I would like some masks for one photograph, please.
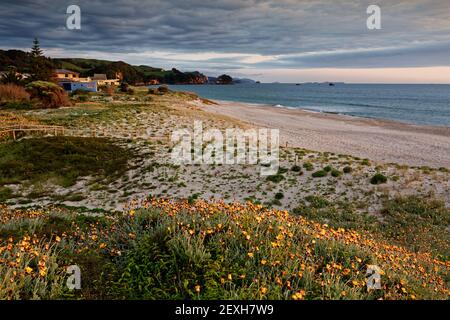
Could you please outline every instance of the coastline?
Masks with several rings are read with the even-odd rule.
[[[280,144],[325,152],[330,152],[338,154],[347,154],[384,163],[396,163],[409,166],[450,167],[450,128],[442,126],[432,126],[411,124],[389,120],[384,120],[320,112],[261,104],[212,100],[217,104],[201,104],[200,107],[207,112],[224,115],[241,120],[254,126],[280,129]]]

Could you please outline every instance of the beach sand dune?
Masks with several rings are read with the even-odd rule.
[[[280,143],[284,146],[287,142],[289,146],[339,154],[346,154],[386,163],[396,163],[414,166],[450,167],[450,128],[446,127],[422,126],[402,123],[386,120],[379,120],[324,113],[313,112],[297,109],[278,108],[270,106],[218,101],[217,104],[203,104],[201,107],[208,112],[230,116],[249,123],[256,126],[280,129]]]

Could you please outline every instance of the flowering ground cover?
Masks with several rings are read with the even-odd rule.
[[[104,215],[96,215],[64,209],[28,210],[12,210],[2,205],[0,219],[0,299],[98,299],[102,298],[123,299],[387,299],[447,299],[450,262],[443,256],[412,250],[383,239],[377,234],[330,226],[284,211],[266,208],[256,204],[225,203],[221,201],[175,201],[159,198],[132,204],[125,210]],[[66,267],[75,264],[81,268],[82,290],[69,291],[66,287]],[[365,275],[368,265],[377,265],[381,270],[381,290],[367,291]]]

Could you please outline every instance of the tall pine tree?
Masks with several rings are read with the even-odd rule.
[[[53,65],[50,60],[43,56],[43,51],[40,47],[39,41],[36,37],[33,41],[33,46],[32,46],[30,54],[32,58],[31,74],[30,79],[32,81],[39,81],[37,80],[47,81],[51,80],[52,76]]]
[[[33,45],[31,49],[31,54],[33,58],[35,58],[43,56],[43,51],[40,47],[39,41],[36,37],[33,41]]]

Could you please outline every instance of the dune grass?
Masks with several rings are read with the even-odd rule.
[[[55,179],[61,186],[68,187],[76,183],[77,178],[92,175],[112,179],[124,173],[127,168],[127,161],[131,156],[131,152],[117,145],[106,139],[96,138],[61,137],[49,137],[45,138],[36,138],[0,144],[0,185],[30,181],[34,182]]]

